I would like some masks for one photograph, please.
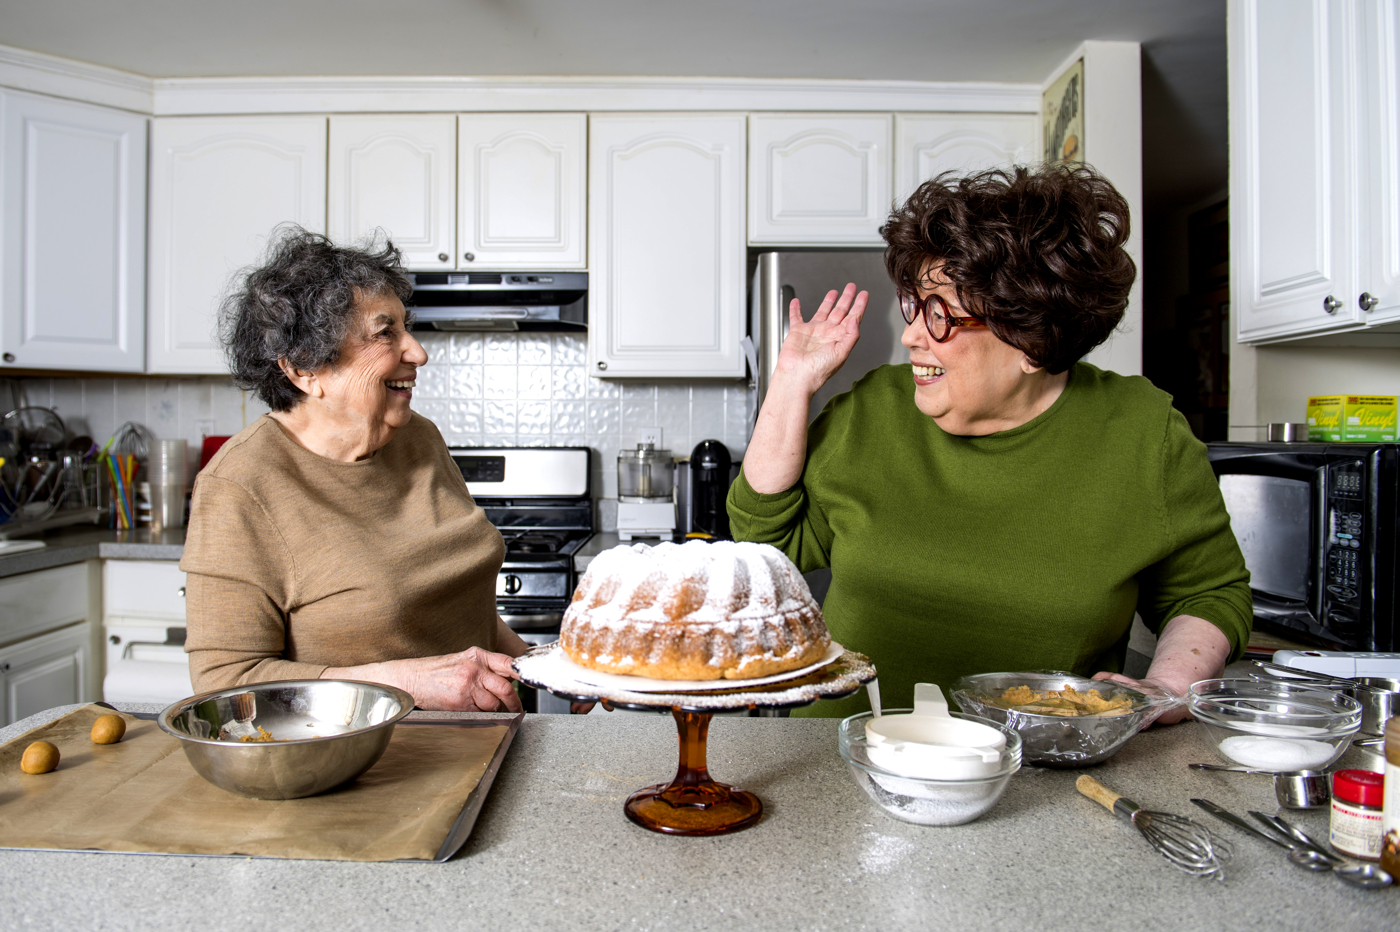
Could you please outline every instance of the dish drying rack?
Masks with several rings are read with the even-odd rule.
[[[100,452],[88,437],[74,439],[78,447],[69,446],[67,429],[54,410],[33,406],[17,408],[4,416],[0,444],[18,469],[17,478],[13,468],[0,490],[0,541],[76,524],[99,524],[110,514],[113,526],[131,527],[136,525],[135,477],[139,463],[149,452],[150,432],[135,422],[124,423]]]
[[[68,485],[52,500],[15,505],[7,497],[0,504],[0,513],[9,518],[0,525],[0,540],[37,533],[57,528],[86,523],[100,524],[107,509],[103,502],[102,477],[98,463],[81,468],[81,480]]]

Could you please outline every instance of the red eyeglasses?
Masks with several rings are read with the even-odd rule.
[[[931,294],[926,300],[913,295],[901,293],[899,299],[901,313],[906,324],[912,324],[916,316],[922,315],[927,330],[934,341],[940,343],[946,342],[952,334],[954,328],[961,327],[975,328],[988,326],[985,322],[975,317],[957,317],[952,315],[945,300],[936,294]]]

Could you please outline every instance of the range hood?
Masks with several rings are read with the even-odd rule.
[[[407,305],[414,316],[414,329],[448,331],[554,331],[585,332],[587,328],[587,302],[588,274],[584,272],[410,272],[415,290]]]

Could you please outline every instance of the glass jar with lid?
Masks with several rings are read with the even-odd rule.
[[[623,502],[651,502],[672,500],[674,484],[674,465],[670,450],[659,450],[651,443],[638,443],[636,450],[622,450],[618,456],[618,499]]]

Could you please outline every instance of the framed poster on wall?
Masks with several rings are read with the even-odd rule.
[[[1086,161],[1083,128],[1084,60],[1080,57],[1047,87],[1042,96],[1041,113],[1045,162],[1073,162],[1082,163]]]

